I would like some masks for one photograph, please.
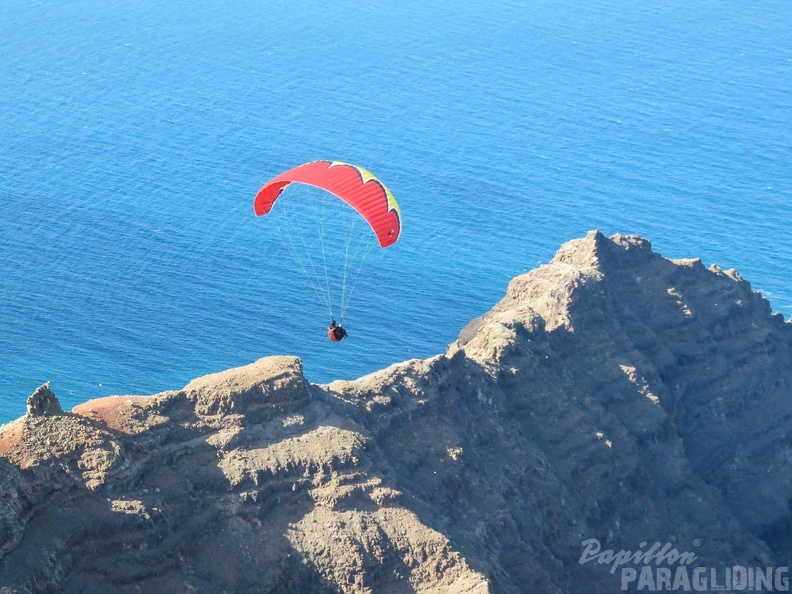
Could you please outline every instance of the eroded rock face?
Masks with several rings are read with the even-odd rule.
[[[792,329],[736,272],[704,267],[699,260],[667,261],[644,238],[594,233],[564,245],[550,263],[513,280],[501,302],[465,328],[443,356],[404,362],[351,382],[311,385],[304,379],[299,358],[275,357],[195,380],[183,389],[152,396],[116,396],[90,401],[58,416],[29,416],[0,428],[0,586],[19,592],[551,592],[564,593],[620,591],[620,574],[598,563],[580,562],[585,542],[596,540],[603,549],[638,549],[641,542],[667,543],[697,555],[696,565],[711,567],[784,565],[792,554],[791,485],[788,438],[792,425]]]
[[[60,404],[55,394],[51,391],[49,381],[35,390],[33,394],[28,398],[26,408],[28,417],[37,417],[60,414],[63,412]]]

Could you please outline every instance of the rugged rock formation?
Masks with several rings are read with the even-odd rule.
[[[0,428],[0,588],[0,592],[483,592],[582,593],[619,591],[621,574],[604,558],[580,563],[585,541],[596,539],[602,550],[640,550],[641,544],[658,542],[697,556],[694,566],[786,566],[792,554],[792,449],[792,329],[736,272],[704,267],[699,260],[670,261],[653,252],[644,238],[592,234],[564,245],[550,263],[513,280],[503,301],[466,327],[444,355],[401,363],[352,382],[312,385],[303,378],[299,358],[275,357],[193,381],[182,390],[150,396],[116,396],[88,402],[68,413],[26,417]]]
[[[61,414],[63,411],[57,398],[51,390],[49,382],[38,388],[28,399],[26,405],[26,414],[31,417]]]

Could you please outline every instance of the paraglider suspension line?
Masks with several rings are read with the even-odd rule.
[[[305,238],[304,234],[298,234],[303,247],[303,252],[306,256],[312,272],[309,272],[308,268],[295,244],[294,237],[295,234],[285,230],[284,224],[277,225],[278,232],[283,242],[288,244],[295,260],[308,280],[313,290],[321,302],[323,302],[328,312],[328,314],[332,319],[333,315],[329,295],[329,290],[323,291],[319,279],[320,278],[318,270],[311,257]],[[284,219],[288,219],[291,223],[292,216],[285,204],[281,209],[284,215]]]

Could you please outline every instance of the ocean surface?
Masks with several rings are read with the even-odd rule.
[[[549,260],[562,243],[592,230],[642,234],[666,257],[692,257],[738,270],[788,318],[792,313],[792,16],[788,0],[737,2],[665,0],[649,3],[559,0],[460,2],[378,0],[298,1],[3,0],[0,14],[0,423],[23,415],[26,396],[47,380],[66,409],[91,398],[115,394],[149,394],[181,387],[193,378],[276,354],[298,355],[313,383],[355,378],[404,359],[440,354],[467,322],[501,299],[511,278]],[[352,337],[337,345],[326,340],[327,311],[278,237],[272,220],[254,217],[252,201],[262,183],[292,166],[322,158],[359,164],[385,181],[400,203],[404,223],[400,242],[366,262],[344,321]]]

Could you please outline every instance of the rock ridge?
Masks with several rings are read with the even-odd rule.
[[[699,259],[664,259],[644,237],[593,232],[563,245],[551,262],[511,280],[501,302],[465,327],[443,355],[401,362],[353,381],[309,384],[297,357],[278,356],[194,380],[182,389],[149,396],[109,396],[62,412],[48,384],[37,390],[27,416],[0,428],[0,592],[524,592],[571,593],[619,591],[620,575],[597,563],[581,563],[582,543],[594,539],[605,549],[637,549],[641,542],[670,543],[680,551],[693,551],[704,567],[784,565],[792,555],[792,454],[787,440],[792,427],[792,327],[736,271],[704,266]]]

